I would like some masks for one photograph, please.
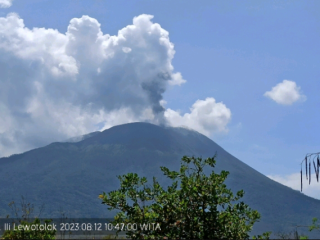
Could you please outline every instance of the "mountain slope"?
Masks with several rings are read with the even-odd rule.
[[[160,166],[166,166],[172,169],[178,169],[180,165],[180,160],[183,155],[201,157],[211,157],[217,152],[217,165],[214,171],[228,170],[230,174],[226,182],[227,186],[235,192],[241,189],[245,190],[244,202],[261,213],[261,221],[254,226],[254,233],[270,230],[274,232],[281,231],[292,231],[292,224],[309,225],[312,218],[320,216],[320,201],[306,196],[297,191],[282,185],[266,177],[234,157],[208,138],[194,131],[181,128],[162,127],[146,123],[132,123],[113,127],[102,132],[96,132],[77,142],[52,143],[50,145],[6,158],[0,158],[0,180],[1,184],[0,193],[1,198],[0,207],[0,216],[4,217],[11,212],[7,205],[12,200],[18,201],[21,194],[29,201],[39,207],[43,202],[46,207],[41,217],[60,217],[60,209],[64,210],[68,217],[107,217],[112,215],[97,197],[103,191],[107,192],[119,188],[119,180],[115,177],[132,171],[149,178],[155,176],[164,184],[171,183],[161,173]]]

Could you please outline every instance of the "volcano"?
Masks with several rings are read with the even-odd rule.
[[[0,217],[4,217],[11,213],[8,203],[12,201],[19,203],[21,195],[36,208],[44,203],[44,208],[40,217],[60,217],[62,212],[70,218],[89,218],[112,217],[114,213],[107,210],[107,206],[102,205],[98,195],[103,192],[108,192],[119,188],[119,181],[116,176],[132,172],[137,173],[150,179],[154,176],[164,185],[171,182],[160,172],[160,166],[165,166],[172,170],[178,170],[181,158],[185,155],[206,158],[216,155],[217,166],[213,169],[218,174],[222,169],[230,172],[226,182],[227,187],[236,192],[243,189],[245,193],[243,201],[262,215],[260,221],[254,225],[252,234],[260,234],[265,231],[280,232],[287,232],[292,231],[294,225],[310,225],[312,218],[320,216],[320,201],[312,198],[272,180],[252,168],[230,154],[210,139],[195,131],[183,128],[173,128],[138,122],[115,126],[102,132],[95,132],[80,138],[74,138],[67,142],[57,142],[23,153],[0,159],[0,197]],[[308,236],[313,236],[308,232]]]

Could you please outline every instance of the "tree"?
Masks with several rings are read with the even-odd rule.
[[[254,223],[260,218],[260,214],[255,210],[250,209],[247,204],[237,201],[245,195],[243,190],[237,192],[236,196],[223,184],[230,172],[222,171],[219,175],[213,172],[207,177],[203,171],[208,166],[214,168],[216,163],[215,157],[206,159],[183,156],[181,163],[180,172],[172,171],[165,167],[161,167],[162,172],[174,182],[165,190],[160,185],[154,177],[152,186],[147,186],[147,179],[144,177],[140,178],[137,174],[131,173],[118,177],[120,181],[120,189],[99,195],[102,200],[102,204],[108,205],[110,210],[121,210],[116,215],[113,223],[117,231],[125,230],[128,237],[134,239],[148,238],[197,239],[244,239],[249,238],[249,234]],[[264,233],[263,236],[258,236],[258,238],[266,237],[267,239],[270,233]]]

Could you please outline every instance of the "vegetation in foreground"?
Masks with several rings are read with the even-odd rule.
[[[110,210],[116,209],[121,211],[115,216],[114,225],[121,223],[159,223],[159,227],[155,226],[147,229],[137,229],[137,231],[126,231],[127,237],[134,239],[166,239],[170,238],[181,239],[204,239],[208,238],[223,239],[248,239],[251,230],[255,222],[259,220],[260,214],[244,203],[239,201],[245,194],[242,190],[237,192],[236,196],[228,189],[224,183],[229,173],[223,170],[219,175],[213,172],[207,177],[203,172],[206,167],[215,167],[215,157],[204,159],[184,156],[181,160],[180,172],[172,171],[165,167],[161,167],[162,172],[174,182],[165,191],[154,177],[152,186],[147,185],[147,179],[132,173],[118,177],[121,185],[119,190],[101,194],[102,203],[108,205]],[[5,232],[1,239],[56,239],[56,231],[39,231],[13,230]],[[38,217],[31,222],[30,216],[33,211],[33,205],[27,204],[22,196],[21,207],[22,215],[19,222],[25,225],[40,224]],[[299,235],[297,228],[292,232],[275,234],[280,239],[308,239],[308,236]],[[319,230],[320,226],[317,222],[317,218],[313,218],[309,231]],[[267,232],[252,238],[257,239],[269,239],[271,232]],[[17,209],[13,201],[9,205],[18,217]],[[104,239],[118,238],[109,234]],[[48,224],[51,220],[44,220]]]
[[[47,224],[47,225],[51,223],[51,220],[47,219],[42,223],[39,219],[42,210],[44,206],[42,205],[39,210],[39,213],[32,222],[31,217],[33,214],[34,208],[33,204],[27,203],[22,195],[21,199],[20,210],[16,205],[14,201],[8,204],[13,212],[13,214],[18,221],[19,224],[26,226],[27,227],[21,230],[16,228],[13,230],[6,230],[1,238],[4,239],[55,239],[56,231],[54,230],[45,230],[41,231],[40,229],[35,230],[31,230],[31,226],[34,225]],[[21,210],[21,216],[18,214]],[[9,215],[6,217],[9,218]]]
[[[152,186],[147,186],[147,179],[144,177],[140,178],[137,174],[131,173],[118,177],[121,185],[120,190],[112,191],[107,194],[104,192],[98,196],[102,199],[102,203],[108,205],[110,210],[116,209],[121,211],[115,216],[114,225],[123,223],[127,224],[134,223],[138,224],[151,223],[159,224],[159,228],[142,229],[138,227],[137,231],[126,231],[127,237],[134,239],[138,239],[145,238],[149,239],[158,238],[181,239],[247,239],[254,223],[260,218],[260,214],[244,203],[238,200],[244,196],[243,190],[237,192],[236,196],[223,184],[230,172],[222,171],[219,175],[213,172],[207,177],[203,172],[206,166],[214,168],[216,163],[215,157],[206,159],[183,156],[181,163],[180,172],[172,171],[165,167],[161,167],[162,172],[174,182],[165,191],[160,185],[154,177]],[[260,239],[265,238],[269,238],[271,232],[267,232],[255,237]]]

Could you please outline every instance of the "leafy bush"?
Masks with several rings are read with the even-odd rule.
[[[43,230],[43,231],[38,228],[37,230],[32,230],[31,227],[33,225],[38,225],[38,227],[41,223],[40,221],[37,217],[33,222],[23,221],[19,223],[25,227],[19,231],[16,226],[14,230],[7,230],[4,232],[3,239],[55,239],[56,230]],[[46,225],[50,224],[51,220],[46,220],[44,221]]]
[[[55,239],[56,230],[40,230],[38,227],[38,230],[32,230],[31,226],[41,225],[41,221],[39,219],[42,210],[44,206],[42,205],[38,214],[34,221],[31,221],[31,216],[33,216],[34,205],[26,202],[23,196],[21,196],[20,209],[16,206],[15,201],[9,202],[9,206],[14,213],[14,215],[17,220],[18,221],[13,223],[24,226],[24,228],[19,229],[15,225],[15,229],[5,231],[2,237],[4,239]],[[43,224],[50,225],[51,220],[44,220]],[[19,211],[21,211],[21,216],[19,215]],[[9,218],[9,215],[6,217]]]
[[[165,191],[153,177],[153,186],[147,186],[147,179],[144,177],[140,178],[137,174],[131,173],[118,177],[120,181],[120,189],[107,194],[104,192],[98,197],[102,199],[102,204],[108,205],[110,210],[116,209],[121,211],[115,216],[114,225],[124,223],[125,227],[129,224],[137,223],[137,230],[131,231],[127,229],[126,233],[129,238],[134,239],[148,238],[191,239],[247,239],[254,223],[260,218],[260,214],[255,210],[250,209],[247,204],[237,201],[245,195],[243,190],[237,192],[235,197],[231,190],[227,189],[224,182],[230,172],[222,171],[219,175],[213,172],[207,177],[203,172],[205,167],[208,166],[214,168],[216,162],[215,157],[206,159],[183,156],[181,163],[180,172],[172,171],[165,167],[161,167],[162,172],[173,181],[172,185]],[[156,223],[152,227],[147,229],[139,227],[140,224],[148,224]],[[260,239],[269,237],[269,232],[257,237]]]

